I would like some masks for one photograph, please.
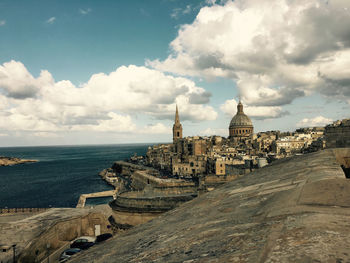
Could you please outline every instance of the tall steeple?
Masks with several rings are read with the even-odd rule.
[[[173,126],[173,143],[174,141],[174,144],[177,139],[181,139],[182,137],[182,124],[181,126],[178,110],[178,106],[176,105],[175,122]]]

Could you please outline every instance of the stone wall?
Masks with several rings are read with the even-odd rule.
[[[50,254],[68,242],[80,236],[95,236],[94,229],[95,225],[101,225],[101,233],[105,233],[110,231],[107,227],[109,223],[106,217],[99,213],[91,213],[81,217],[74,218],[57,223],[48,230],[43,233],[38,237],[32,240],[19,256],[18,261],[19,263],[23,262],[24,263],[37,262],[43,260],[47,255],[47,244],[50,244],[50,248],[49,250]]]
[[[117,175],[130,176],[132,175],[134,171],[141,170],[154,170],[154,169],[147,167],[130,163],[128,162],[122,161],[118,161],[114,163],[112,167],[113,170]]]
[[[141,190],[145,188],[148,184],[154,188],[164,188],[162,189],[168,188],[169,192],[171,189],[180,193],[184,192],[194,192],[195,190],[195,184],[194,182],[176,179],[164,179],[158,178],[154,176],[146,171],[135,171],[132,175],[131,177],[132,181],[132,186],[134,189]]]
[[[326,126],[325,130],[326,146],[328,148],[337,148],[350,147],[350,119],[346,119],[331,125]]]
[[[124,224],[135,225],[139,224],[144,223],[158,216],[162,213],[166,212],[178,206],[183,203],[191,200],[197,196],[197,194],[189,194],[169,196],[145,196],[148,194],[143,191],[139,192],[133,191],[135,192],[128,192],[118,195],[116,199],[110,205],[113,210],[113,216],[115,220],[118,224]]]

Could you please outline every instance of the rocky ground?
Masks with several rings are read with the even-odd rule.
[[[30,160],[22,159],[14,157],[8,157],[0,156],[0,166],[10,166],[19,164],[28,163],[37,162],[37,160]]]
[[[176,208],[145,224],[136,227],[107,242],[102,246],[93,247],[85,253],[77,256],[72,262],[93,262],[97,263],[124,262],[255,262],[350,262],[350,181],[346,178],[332,149],[279,161],[270,166],[258,170],[244,177],[226,184]],[[346,155],[350,153],[348,148]]]

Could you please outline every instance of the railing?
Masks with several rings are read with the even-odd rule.
[[[51,208],[0,208],[0,214],[8,214],[19,213],[36,212],[42,212],[47,210]]]

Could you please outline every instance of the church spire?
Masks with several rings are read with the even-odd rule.
[[[175,144],[175,141],[182,138],[182,124],[181,126],[178,110],[178,106],[176,105],[175,122],[173,126],[173,141]]]
[[[175,124],[180,124],[179,114],[178,111],[178,107],[176,103],[176,107],[175,120]]]

